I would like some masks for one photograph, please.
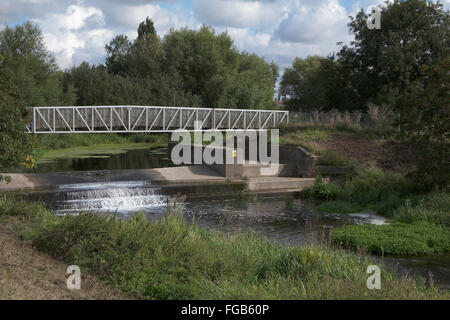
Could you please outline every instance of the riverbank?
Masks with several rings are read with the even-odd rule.
[[[25,241],[23,241],[17,231],[17,224],[21,222],[14,219],[2,217],[0,227],[0,300],[22,300],[26,299],[53,300],[96,300],[129,299],[129,297],[119,290],[88,274],[83,275],[81,290],[67,290],[66,275],[67,264],[52,257],[38,250]]]
[[[319,204],[315,207],[318,211],[343,214],[356,212],[362,210],[373,210],[377,214],[386,218],[389,224],[385,225],[364,225],[346,226],[334,229],[332,237],[333,244],[353,249],[364,248],[372,253],[382,255],[423,255],[450,252],[450,195],[443,191],[429,191],[421,185],[416,184],[398,173],[386,172],[380,170],[364,168],[360,170],[352,179],[342,184],[333,182],[325,183],[319,177],[313,186],[302,191],[299,195],[304,199],[316,200]]]
[[[232,236],[219,232],[212,233],[183,221],[179,213],[173,212],[160,221],[150,222],[141,216],[135,216],[127,220],[91,214],[59,217],[37,204],[3,198],[0,202],[0,214],[3,225],[13,225],[12,229],[28,243],[67,264],[76,264],[85,272],[121,290],[131,297],[143,299],[450,299],[450,292],[432,287],[426,288],[423,281],[409,278],[400,278],[382,268],[382,290],[369,290],[366,286],[366,268],[375,263],[365,256],[349,254],[341,250],[332,250],[324,246],[313,245],[285,247],[260,237],[251,232]]]

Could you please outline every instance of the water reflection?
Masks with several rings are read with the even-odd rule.
[[[101,170],[116,170],[137,169],[160,168],[173,166],[172,162],[168,158],[167,147],[154,147],[156,148],[134,149],[121,153],[111,154],[103,154],[99,155],[93,154],[87,157],[81,158],[59,158],[52,161],[37,164],[36,171],[42,173],[53,172],[76,171]]]

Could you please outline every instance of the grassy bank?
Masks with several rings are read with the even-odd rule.
[[[365,248],[369,251],[377,254],[398,255],[404,256],[433,254],[450,252],[450,228],[423,221],[411,223],[404,223],[398,222],[391,224],[382,226],[369,224],[343,227],[333,230],[333,239],[334,243],[347,247],[357,248],[361,247]]]
[[[306,199],[318,200],[323,202],[322,205],[327,208],[332,210],[333,213],[346,213],[355,212],[353,208],[362,208],[375,210],[379,214],[389,217],[393,217],[394,211],[401,206],[408,200],[416,204],[429,190],[423,188],[423,186],[415,184],[399,173],[391,172],[387,172],[380,169],[376,169],[360,168],[356,174],[351,179],[342,185],[335,182],[327,183],[319,176],[313,186],[302,191],[301,196]],[[337,210],[333,207],[339,207]],[[343,209],[344,211],[338,212]]]
[[[450,194],[443,192],[431,192],[420,185],[415,184],[399,173],[391,173],[376,169],[363,169],[349,181],[342,185],[332,182],[327,184],[319,177],[313,187],[305,189],[301,194],[303,198],[320,201],[316,208],[320,211],[331,213],[350,213],[368,209],[374,210],[378,214],[385,216],[393,224],[380,226],[374,225],[365,225],[347,226],[333,230],[333,242],[338,245],[355,249],[363,247],[369,251],[377,254],[400,255],[421,255],[450,252]]]
[[[179,214],[173,212],[160,222],[150,222],[138,215],[126,221],[115,218],[88,214],[73,216],[57,217],[38,204],[2,199],[0,203],[0,216],[3,221],[21,221],[16,230],[28,241],[41,250],[70,264],[77,264],[83,270],[137,298],[154,299],[438,299],[450,299],[449,292],[425,287],[423,281],[397,277],[382,269],[382,290],[368,290],[366,286],[367,267],[374,263],[363,256],[349,254],[340,250],[334,251],[322,246],[283,247],[251,233],[230,236],[222,233],[211,233],[194,225],[187,225]]]

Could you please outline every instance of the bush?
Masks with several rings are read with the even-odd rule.
[[[416,185],[404,177],[400,174],[394,173],[384,172],[378,169],[360,169],[358,173],[353,177],[351,181],[348,181],[342,186],[334,182],[325,183],[322,178],[318,176],[313,186],[305,189],[300,193],[303,198],[307,199],[345,202],[361,208],[369,208],[374,209],[380,214],[388,216],[392,216],[395,209],[403,205],[407,197],[422,192]]]
[[[327,150],[321,155],[320,156],[318,160],[317,165],[322,166],[350,166],[351,162],[346,158],[341,155],[337,152],[332,150]]]
[[[333,182],[327,183],[322,179],[321,175],[318,175],[315,181],[313,186],[303,189],[300,193],[301,196],[306,199],[321,200],[335,200],[342,197],[342,187],[337,184]]]

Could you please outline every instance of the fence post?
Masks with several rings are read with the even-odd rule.
[[[33,106],[32,111],[33,109],[32,118],[32,133],[35,134],[36,130],[36,110]]]

